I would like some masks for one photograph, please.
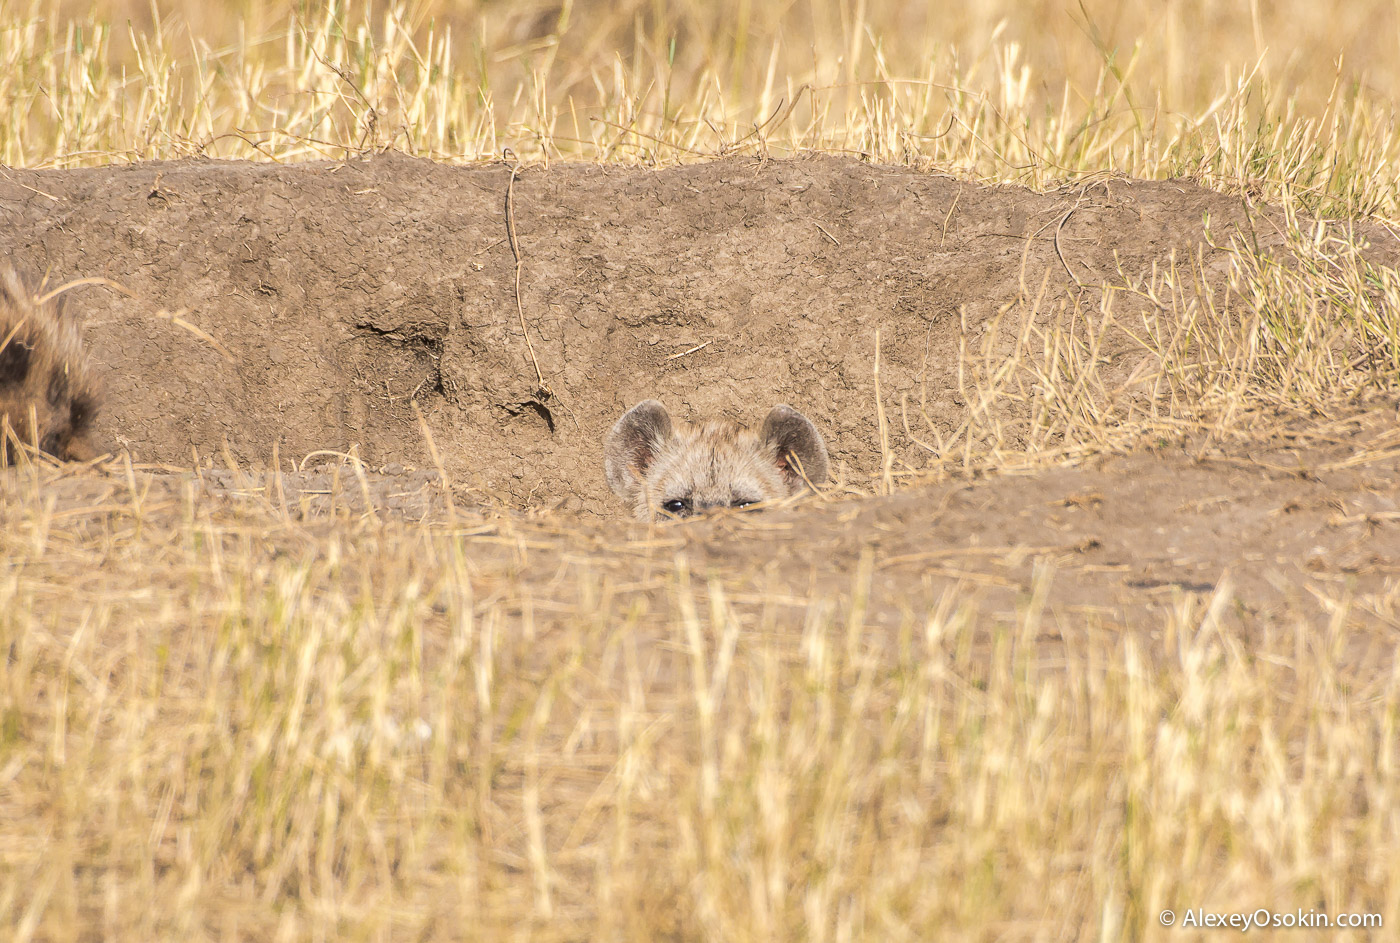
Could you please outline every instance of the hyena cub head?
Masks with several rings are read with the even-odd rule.
[[[673,425],[665,408],[657,400],[646,400],[633,407],[615,423],[605,442],[605,470],[611,488],[630,503],[638,520],[680,518],[719,508],[738,508],[779,500],[826,480],[829,462],[825,442],[812,422],[788,405],[774,406],[757,433],[729,421],[710,421],[697,426]]]
[[[14,271],[0,266],[0,465],[16,462],[21,444],[37,444],[41,450],[63,460],[88,460],[96,454],[89,437],[99,398],[76,325],[57,302],[38,300]]]

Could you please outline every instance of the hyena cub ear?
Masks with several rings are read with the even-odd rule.
[[[779,404],[773,408],[764,420],[760,433],[760,439],[771,451],[789,487],[794,493],[802,488],[807,481],[816,486],[823,483],[828,476],[829,460],[824,440],[813,423],[800,413],[787,404]]]
[[[606,438],[604,451],[606,478],[613,491],[624,498],[635,500],[640,492],[645,475],[660,451],[672,438],[672,424],[668,413],[661,403],[653,399],[648,399],[634,406],[615,423]]]

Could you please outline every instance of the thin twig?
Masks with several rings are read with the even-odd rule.
[[[814,218],[809,221],[811,221],[821,233],[835,245],[839,246],[842,244],[818,222]]]
[[[234,363],[236,359],[227,348],[211,335],[185,319],[184,315],[191,313],[191,309],[183,308],[174,312],[163,308],[154,313],[154,317],[169,321],[194,335],[207,343],[220,353],[227,361]],[[71,280],[35,298],[35,304],[42,305],[74,288],[89,285],[99,285],[110,288],[131,298],[139,298],[136,292],[116,281],[102,277],[95,276]]]
[[[1060,246],[1060,232],[1069,218],[1077,208],[1077,202],[1061,218],[1056,228],[1053,242],[1055,250],[1066,272],[1074,282],[1078,288],[1083,289],[1083,285],[1071,269],[1066,260]]]
[[[713,343],[713,339],[695,346],[687,350],[667,356],[666,360],[675,360],[703,349]]]
[[[882,399],[882,392],[880,379],[881,369],[881,331],[877,328],[875,335],[875,352],[873,374],[877,419],[882,459],[882,482],[884,489],[883,493],[887,495],[893,494],[893,482],[891,473],[894,457],[889,445],[889,430]]]
[[[693,149],[642,131],[598,117],[592,117],[590,120],[629,134],[635,135],[688,154],[699,157],[711,157],[711,154]],[[560,138],[554,140],[566,140]],[[581,141],[579,143],[589,143]]]
[[[56,202],[60,202],[61,198],[50,193],[22,183],[14,179],[2,168],[0,168],[0,176],[3,176],[10,183]]]
[[[787,104],[787,109],[783,112],[784,102],[780,100],[774,111],[767,120],[756,126],[747,134],[728,145],[725,149],[733,150],[745,145],[752,137],[759,136],[761,141],[767,141],[764,132],[769,131],[775,131],[785,123],[794,111],[801,97],[804,92],[811,92],[812,88],[809,83],[805,83],[794,92],[791,103]]]
[[[308,49],[321,64],[334,73],[353,90],[368,111],[367,119],[364,124],[360,140],[356,146],[357,153],[364,153],[367,141],[371,150],[375,146],[372,137],[376,133],[379,119],[378,111],[354,79],[348,68],[338,66],[331,62],[315,48],[314,43],[308,42]],[[305,24],[301,24],[304,35],[306,31]],[[346,147],[347,155],[350,148]],[[342,93],[341,100],[345,99]]]
[[[940,247],[943,246],[946,240],[948,225],[960,199],[963,187],[960,181],[958,190],[947,214],[943,222],[941,238],[940,239]]]
[[[552,395],[552,391],[545,381],[537,360],[525,320],[521,291],[521,281],[523,266],[523,258],[519,246],[514,217],[513,188],[519,172],[520,164],[510,147],[503,150],[503,157],[512,161],[505,204],[505,210],[509,243],[515,261],[514,290],[519,320],[532,364],[536,372],[540,392],[546,396]]]

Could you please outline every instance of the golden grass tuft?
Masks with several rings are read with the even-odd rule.
[[[1203,252],[1186,257],[1173,256],[1144,276],[1120,272],[1099,291],[1050,291],[1049,274],[999,311],[977,340],[963,325],[958,381],[965,414],[955,427],[945,429],[929,417],[926,389],[916,403],[902,397],[898,416],[909,441],[922,450],[921,461],[905,464],[897,473],[906,481],[942,474],[1027,467],[1171,443],[1264,441],[1286,428],[1340,421],[1394,397],[1400,382],[1400,271],[1368,259],[1369,241],[1352,221],[1302,220],[1291,209],[1255,217],[1263,233],[1233,234],[1222,245],[1226,259],[1207,265]]]
[[[1106,2],[1075,4],[1053,0],[958,12],[893,3],[766,5],[744,1],[648,0],[446,4],[436,3],[148,7],[101,0],[76,17],[51,0],[3,0],[0,17],[0,164],[62,166],[197,155],[262,160],[339,159],[383,147],[455,162],[500,158],[505,148],[529,161],[560,159],[656,164],[743,153],[772,157],[815,150],[1039,187],[1109,171],[1150,178],[1178,176],[1276,201],[1288,194],[1309,209],[1338,215],[1395,214],[1397,140],[1393,108],[1400,82],[1393,46],[1397,15],[1392,3],[1358,2],[1336,9],[1296,0],[1266,6],[1199,2],[1149,12]]]

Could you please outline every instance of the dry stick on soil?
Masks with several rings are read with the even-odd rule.
[[[553,393],[544,379],[535,354],[528,330],[523,310],[521,291],[521,281],[523,262],[515,227],[513,194],[513,188],[519,172],[520,163],[510,148],[506,148],[503,153],[506,158],[512,160],[505,203],[505,211],[509,244],[515,261],[514,282],[514,293],[519,318],[530,358],[537,375],[538,389],[546,399]]]
[[[539,368],[539,361],[535,359],[535,346],[529,339],[529,329],[525,325],[525,306],[521,301],[521,271],[525,266],[525,261],[521,256],[521,244],[515,233],[515,180],[521,171],[521,163],[515,157],[514,151],[507,147],[503,153],[512,159],[510,183],[505,184],[505,233],[511,241],[511,255],[515,257],[515,311],[521,319],[521,333],[525,335],[525,347],[529,352],[529,360],[535,369],[535,377],[539,382],[539,392],[547,399],[554,394]]]
[[[1077,204],[1067,211],[1061,218],[1056,228],[1053,242],[1056,253],[1066,272],[1078,287],[1082,289],[1084,286],[1073,272],[1067,262],[1061,249],[1059,240],[1061,231],[1069,218],[1077,208]]]
[[[544,378],[533,347],[523,310],[521,287],[523,260],[515,225],[513,189],[521,164],[511,148],[504,148],[503,157],[511,161],[505,208],[508,240],[515,261],[514,282],[514,293],[519,319],[531,362],[536,372],[538,385],[535,396],[542,408],[552,398],[558,398]],[[581,428],[572,410],[561,402],[577,428]]]
[[[227,362],[234,363],[236,359],[227,348],[222,345],[218,340],[192,323],[184,319],[183,315],[190,313],[190,309],[184,307],[175,313],[162,308],[152,316],[159,319],[167,320],[203,340],[211,346],[224,357]]]
[[[814,219],[811,219],[811,221],[821,233],[835,245],[839,246],[842,244],[824,228],[822,224]]]
[[[940,241],[940,248],[945,244],[949,224],[952,216],[955,211],[961,196],[962,190],[962,185],[960,181],[958,190],[943,223]]]
[[[102,285],[113,289],[132,298],[136,297],[135,292],[119,283],[103,277],[94,276],[72,280],[39,296],[35,301],[37,305],[42,305],[73,288],[85,285]]]
[[[690,348],[684,351],[670,355],[665,359],[670,360],[675,360],[703,349],[713,343],[713,339]]]
[[[880,439],[882,459],[882,483],[886,496],[893,493],[892,469],[893,455],[889,446],[888,425],[883,405],[880,380],[881,346],[881,331],[877,329],[875,335],[875,351],[873,375],[878,428]]]
[[[13,177],[2,168],[0,168],[0,177],[3,177],[8,182],[23,189],[27,190],[56,202],[61,202],[59,197],[47,192],[25,184],[16,181]]]

